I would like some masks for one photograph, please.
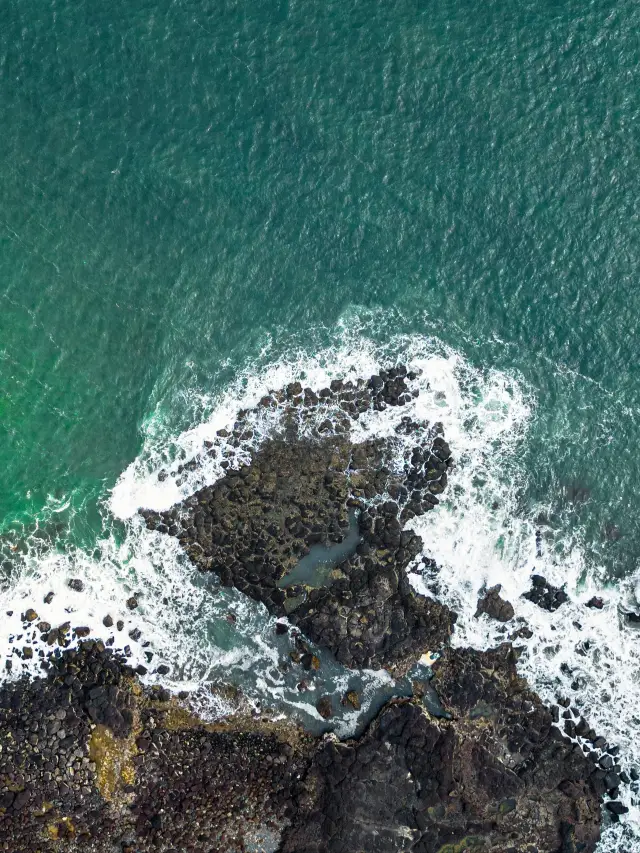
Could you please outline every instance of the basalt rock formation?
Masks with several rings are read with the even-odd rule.
[[[448,853],[473,849],[506,853],[592,852],[599,836],[600,807],[593,783],[594,763],[552,725],[550,713],[515,673],[515,655],[509,643],[489,653],[450,649],[437,664],[433,682],[448,718],[431,716],[417,699],[389,702],[359,740],[339,741],[333,734],[313,739],[294,724],[246,714],[206,725],[159,687],[144,688],[124,658],[92,640],[83,640],[79,648],[52,654],[47,675],[32,681],[22,679],[0,690],[0,850],[28,853],[67,851],[142,853],[242,853],[247,850],[270,850],[282,853],[338,853],[342,851]]]
[[[360,740],[343,742],[330,738],[316,754],[296,796],[297,817],[285,831],[281,849],[283,853],[345,853],[356,850],[380,853],[409,850],[418,853],[456,853],[473,850],[507,853],[593,851],[599,838],[600,808],[592,777],[596,765],[552,725],[551,714],[515,671],[515,654],[507,643],[494,651],[449,650],[435,666],[434,686],[451,719],[433,717],[414,699],[388,704]]]
[[[446,606],[412,591],[405,568],[422,551],[422,539],[404,527],[404,522],[433,509],[445,487],[451,456],[439,423],[428,429],[406,417],[400,420],[393,437],[354,443],[349,436],[352,423],[372,408],[401,405],[410,399],[406,370],[400,367],[364,382],[335,384],[317,394],[296,384],[262,401],[262,407],[281,405],[284,436],[271,438],[252,451],[251,460],[164,514],[142,510],[148,527],[177,536],[191,559],[203,570],[216,572],[222,582],[265,604],[272,614],[288,617],[313,641],[331,650],[342,664],[354,668],[386,668],[395,675],[403,674],[426,651],[439,648],[449,637],[455,616]],[[342,542],[349,527],[349,513],[356,513],[360,539],[356,552],[337,566],[325,586],[314,588],[283,584],[286,575],[314,545]],[[237,445],[249,431],[242,418],[233,431]],[[419,430],[421,443],[410,440]]]
[[[137,676],[149,674],[145,666],[130,667],[127,653],[113,650],[114,638],[88,640],[89,628],[47,625],[31,607],[22,618],[30,633],[19,657],[33,662],[35,647],[44,672],[35,680],[24,677],[0,687],[0,850],[9,853],[243,853],[263,851],[274,853],[461,853],[472,850],[506,853],[592,853],[599,837],[601,795],[615,793],[620,777],[612,757],[605,768],[594,732],[582,721],[565,720],[565,732],[585,741],[588,754],[559,730],[560,710],[549,711],[516,673],[516,650],[508,643],[485,653],[446,645],[456,615],[445,606],[412,590],[406,573],[424,545],[404,522],[433,509],[446,485],[451,456],[440,425],[418,424],[408,416],[395,418],[387,439],[355,438],[354,424],[372,410],[401,406],[412,400],[414,375],[401,366],[364,381],[336,382],[316,393],[296,383],[269,395],[203,451],[220,459],[225,475],[166,513],[142,511],[148,528],[177,537],[193,562],[288,620],[350,668],[383,667],[402,676],[424,652],[441,650],[431,681],[415,682],[414,697],[389,702],[358,739],[342,741],[332,734],[314,738],[292,722],[245,710],[207,724],[162,688],[143,686]],[[319,584],[288,583],[287,576],[314,546],[343,543],[356,521],[358,544]],[[358,709],[360,698],[352,690],[343,697],[323,695],[317,712],[328,721],[341,702]],[[496,588],[479,608],[500,618],[510,616]],[[253,446],[255,422],[275,411],[268,440]],[[536,597],[559,603],[557,592],[545,584]],[[438,579],[434,564],[423,559],[423,574]],[[607,806],[615,819],[625,807],[613,800]],[[310,668],[318,660],[305,646]],[[132,611],[139,605],[135,596],[126,603]]]
[[[214,725],[205,725],[161,688],[143,688],[124,657],[105,648],[101,641],[83,641],[78,649],[52,655],[47,676],[33,681],[23,678],[0,689],[0,850],[24,853],[52,853],[63,850],[97,853],[157,851],[188,853],[192,851],[241,851],[246,840],[279,835],[295,784],[308,765],[314,742],[295,726],[242,716]]]

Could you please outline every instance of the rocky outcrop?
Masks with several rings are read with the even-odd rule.
[[[359,741],[340,742],[330,737],[316,755],[296,797],[297,819],[284,831],[282,853],[345,853],[349,851],[439,853],[472,850],[518,853],[533,851],[593,851],[599,837],[600,805],[591,777],[595,766],[553,726],[550,713],[516,674],[514,652],[509,644],[493,651],[449,650],[436,665],[435,688],[450,718],[433,717],[415,700],[396,701],[387,706]]]
[[[534,574],[531,578],[532,584],[531,589],[522,596],[531,601],[543,609],[552,612],[556,610],[569,599],[568,594],[561,588],[554,586],[550,583],[542,576]]]
[[[396,675],[402,674],[426,651],[439,648],[448,639],[455,617],[447,607],[411,589],[405,568],[422,551],[422,539],[403,527],[406,521],[433,509],[446,485],[451,456],[439,423],[429,428],[403,417],[392,438],[353,443],[349,435],[352,422],[369,409],[403,404],[409,398],[406,369],[400,368],[355,384],[338,382],[317,394],[296,384],[262,401],[262,406],[281,405],[284,436],[265,441],[251,456],[251,460],[166,513],[142,512],[149,528],[176,536],[201,570],[215,572],[225,586],[233,586],[299,626],[309,639],[333,651],[338,661],[351,668],[386,668]],[[354,512],[361,540],[355,553],[340,562],[322,587],[286,585],[286,575],[314,545],[343,542]],[[240,444],[249,431],[241,418],[232,433],[222,437]],[[421,442],[413,444],[410,437],[420,431]]]
[[[414,697],[388,703],[358,739],[314,738],[291,722],[244,709],[216,723],[206,723],[159,686],[143,687],[138,677],[149,674],[146,665],[129,666],[127,654],[113,651],[114,638],[88,640],[89,627],[49,626],[31,607],[22,616],[29,635],[20,653],[23,666],[39,657],[44,674],[33,681],[24,677],[0,688],[0,850],[9,853],[115,853],[242,853],[259,850],[287,853],[395,853],[460,853],[474,849],[499,853],[593,853],[599,834],[601,794],[615,795],[623,778],[611,752],[606,758],[594,732],[568,708],[561,717],[567,737],[559,730],[560,710],[548,711],[516,672],[516,653],[509,643],[487,652],[447,647],[455,615],[446,606],[412,591],[406,572],[424,546],[404,522],[433,509],[446,485],[451,458],[440,424],[424,425],[402,416],[387,439],[354,441],[351,427],[366,412],[407,404],[413,395],[412,374],[400,366],[364,381],[336,382],[316,393],[296,382],[263,398],[255,417],[279,410],[270,438],[254,448],[251,413],[240,413],[236,424],[205,450],[221,459],[225,476],[165,513],[142,511],[148,528],[177,537],[192,561],[294,624],[295,657],[309,672],[321,664],[298,632],[329,649],[346,667],[385,667],[400,676],[427,651],[441,650],[430,680],[414,681]],[[287,576],[315,545],[343,544],[357,525],[356,543],[319,583],[293,583]],[[316,701],[319,715],[327,721],[342,708],[360,710],[362,696],[350,689],[342,696],[325,694]],[[506,622],[514,613],[494,587],[480,603],[478,609]],[[563,593],[534,579],[534,598],[541,606],[558,606]],[[423,558],[423,573],[437,585],[436,564]],[[607,804],[613,820],[623,813],[624,805],[614,800]],[[166,675],[169,667],[153,663],[155,675]],[[135,594],[126,603],[133,612],[139,605]],[[281,620],[275,632],[285,634],[289,627]],[[114,619],[107,614],[102,625],[110,630]],[[68,582],[78,592],[78,578]]]
[[[393,701],[386,706],[359,739],[342,742],[332,735],[314,739],[289,722],[244,714],[207,725],[160,688],[143,688],[124,658],[89,639],[77,649],[53,654],[46,677],[5,686],[0,693],[0,849],[25,853],[64,851],[163,853],[206,851],[238,853],[247,849],[268,849],[285,853],[331,853],[341,851],[449,853],[471,849],[517,853],[571,851],[592,852],[597,841],[600,811],[593,783],[594,764],[553,726],[550,713],[515,672],[515,655],[509,643],[488,653],[450,649],[437,664],[433,683],[447,715],[432,716],[418,699]]]
[[[0,850],[40,853],[68,850],[96,853],[162,851],[241,850],[245,840],[279,832],[291,802],[294,782],[307,769],[314,742],[293,724],[278,724],[267,719],[240,716],[216,725],[205,725],[161,688],[143,689],[126,659],[91,640],[50,658],[48,676],[30,681],[24,678],[0,689]]]
[[[500,596],[501,585],[499,584],[487,589],[485,594],[479,598],[475,616],[478,617],[484,613],[500,622],[507,622],[514,618],[515,613],[512,604]]]

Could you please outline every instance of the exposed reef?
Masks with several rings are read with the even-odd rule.
[[[79,649],[53,653],[47,675],[35,680],[22,679],[0,690],[0,849],[28,853],[81,850],[94,852],[227,853],[266,849],[288,853],[317,853],[345,851],[447,853],[472,849],[517,853],[593,850],[599,835],[600,806],[594,782],[595,764],[552,725],[552,716],[515,672],[515,655],[509,643],[489,653],[450,649],[435,666],[433,684],[447,715],[433,717],[418,699],[391,701],[358,740],[339,741],[333,734],[314,739],[290,722],[243,714],[207,725],[160,687],[144,688],[124,658],[92,640],[83,640]]]
[[[302,636],[330,650],[340,663],[354,669],[385,667],[393,676],[404,676],[418,659],[432,666],[432,677],[413,681],[413,697],[390,700],[357,738],[341,740],[333,733],[314,737],[294,722],[244,707],[216,723],[207,722],[161,687],[141,684],[149,668],[128,663],[129,648],[114,652],[113,617],[104,616],[105,640],[88,639],[90,628],[48,625],[32,607],[22,613],[24,647],[15,650],[24,668],[39,658],[42,675],[30,681],[25,675],[0,687],[0,850],[9,853],[251,853],[469,853],[593,853],[600,835],[600,798],[606,794],[612,821],[626,809],[615,797],[623,777],[612,750],[567,703],[547,709],[516,672],[517,650],[509,642],[486,653],[447,645],[456,616],[444,605],[411,589],[407,568],[419,568],[437,586],[437,564],[421,555],[424,543],[405,523],[436,508],[453,462],[441,426],[395,416],[385,438],[372,439],[355,426],[372,412],[402,406],[417,395],[411,374],[402,365],[365,380],[337,381],[317,392],[296,383],[268,395],[202,450],[219,461],[224,475],[166,512],[141,511],[148,528],[177,538],[194,564],[262,604],[279,619],[275,634],[291,634],[290,658],[311,673],[322,665]],[[341,556],[305,585],[289,577],[313,548],[337,545]],[[318,715],[328,722],[340,708],[359,710],[362,698],[351,688],[342,696],[329,692],[316,700]],[[478,603],[478,612],[508,623],[515,613],[494,586]],[[533,601],[552,609],[561,604],[564,592],[534,578]],[[268,437],[255,443],[254,425],[273,413]],[[165,676],[170,667],[154,663],[150,649],[146,658],[154,675]],[[180,477],[199,460],[160,475]],[[139,606],[135,594],[126,603],[131,611]],[[127,634],[138,642],[139,629]]]
[[[293,383],[282,395],[273,394],[261,402],[261,407],[281,406],[281,435],[269,439],[251,453],[251,460],[164,514],[142,510],[148,527],[177,536],[189,556],[202,571],[215,571],[224,586],[232,586],[265,605],[272,614],[288,617],[312,641],[331,650],[339,662],[351,668],[386,668],[395,675],[404,674],[424,652],[441,647],[449,637],[456,616],[443,604],[413,592],[407,577],[407,566],[423,549],[421,537],[403,528],[405,521],[434,509],[447,483],[447,470],[453,461],[440,424],[424,425],[403,417],[390,438],[353,442],[350,434],[353,423],[372,409],[401,405],[411,398],[405,368],[400,367],[364,382],[335,384],[317,393]],[[349,512],[356,512],[360,541],[355,552],[337,565],[322,587],[284,586],[283,578],[314,545],[342,542],[349,528]],[[242,417],[233,429],[236,443],[248,432]],[[420,444],[410,438],[420,430]]]
[[[432,717],[419,702],[409,699],[388,704],[359,741],[329,741],[317,752],[296,796],[297,817],[284,832],[282,853],[341,853],[346,851],[440,853],[475,850],[521,853],[525,851],[591,851],[599,837],[600,807],[591,777],[594,765],[552,725],[552,716],[516,673],[514,651],[508,643],[493,651],[449,650],[435,666],[434,686],[448,717]]]

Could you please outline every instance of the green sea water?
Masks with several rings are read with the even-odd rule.
[[[592,507],[584,509],[593,539],[607,521],[620,527],[622,564],[631,567],[640,531],[635,510],[640,372],[637,368],[639,151],[636,136],[640,92],[633,82],[639,47],[640,11],[636,3],[325,2],[45,2],[0,4],[0,516],[5,524],[40,512],[48,497],[72,496],[85,510],[139,452],[141,425],[160,407],[175,429],[190,423],[184,389],[215,390],[271,339],[275,351],[287,349],[292,332],[315,346],[347,312],[357,324],[359,309],[381,313],[396,330],[434,333],[482,365],[519,371],[537,394],[537,417],[528,460],[536,488],[556,492],[574,481],[590,488]]]
[[[105,526],[104,499],[153,431],[158,440],[196,425],[208,411],[204,399],[222,392],[247,366],[271,363],[298,350],[311,354],[335,343],[340,329],[358,330],[378,343],[399,334],[434,336],[482,371],[502,370],[527,390],[534,412],[521,453],[523,514],[545,504],[546,520],[582,538],[588,558],[604,566],[611,580],[633,574],[640,545],[639,494],[640,372],[638,366],[640,149],[638,145],[640,6],[631,0],[471,2],[460,0],[210,2],[206,0],[110,0],[105,4],[72,0],[0,0],[0,530],[23,529],[57,513],[59,546],[74,542],[91,548]]]

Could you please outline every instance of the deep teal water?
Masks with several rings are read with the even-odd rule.
[[[0,516],[5,523],[39,513],[48,497],[74,496],[77,529],[87,523],[87,536],[101,522],[92,506],[139,451],[141,424],[160,409],[172,430],[191,423],[184,389],[217,390],[270,339],[273,356],[295,344],[311,348],[331,339],[338,318],[373,312],[379,328],[434,333],[484,367],[518,371],[537,395],[537,412],[526,461],[533,489],[559,503],[565,484],[587,485],[592,497],[575,511],[599,549],[603,524],[616,524],[623,535],[615,546],[618,571],[634,565],[639,530],[635,508],[640,469],[637,458],[640,373],[637,368],[639,153],[635,143],[640,94],[633,81],[638,52],[640,13],[633,2],[554,3],[302,2],[20,2],[0,4]]]

